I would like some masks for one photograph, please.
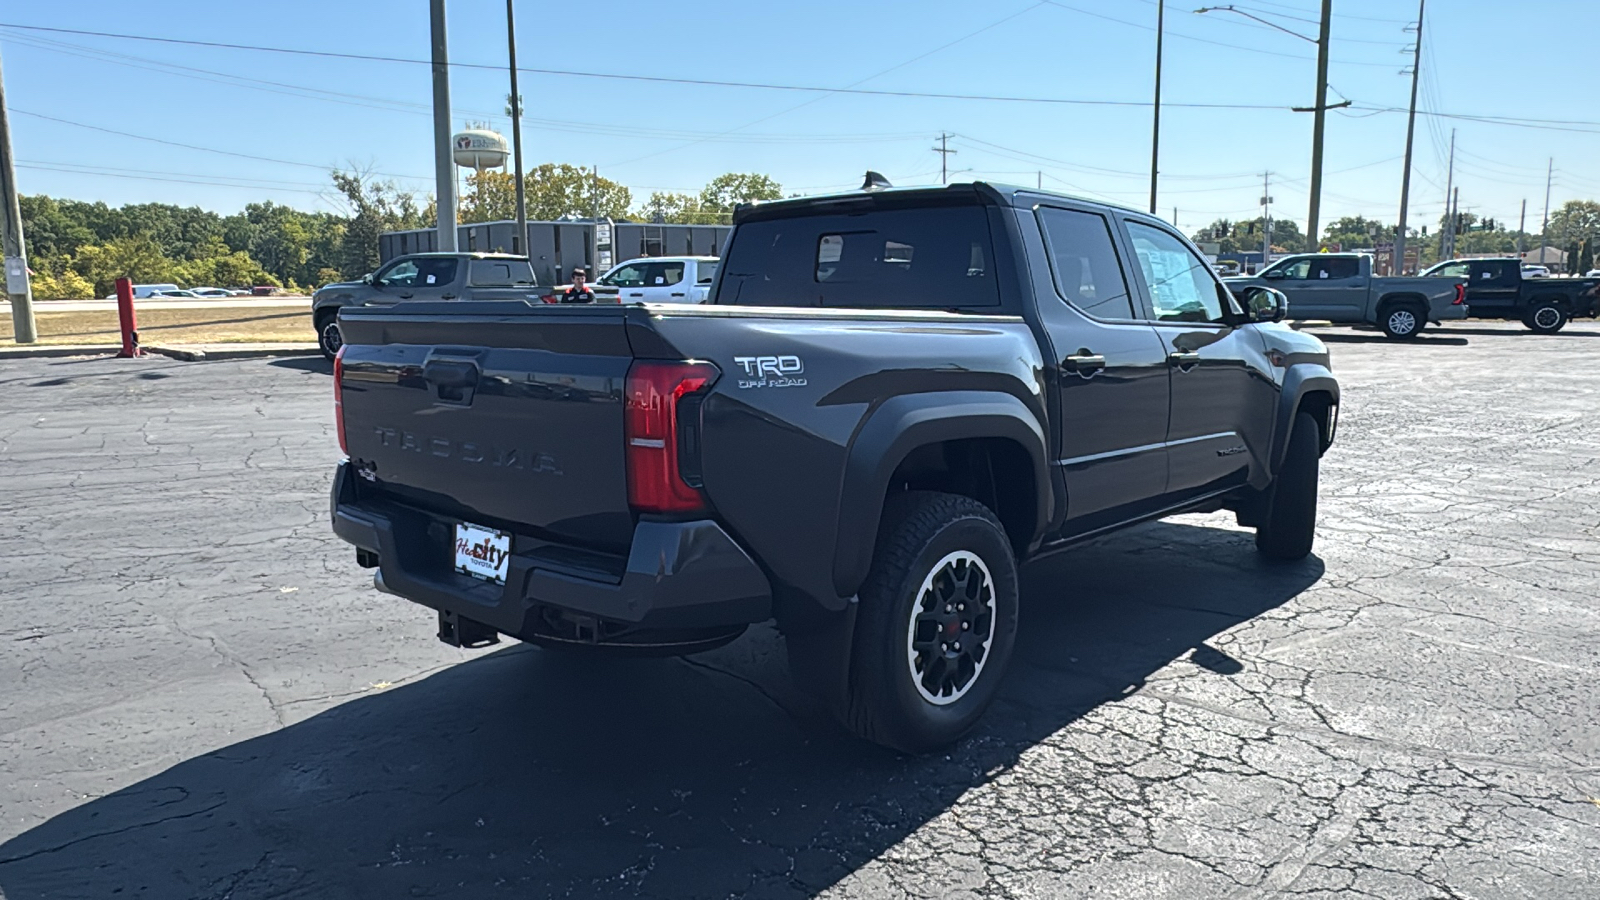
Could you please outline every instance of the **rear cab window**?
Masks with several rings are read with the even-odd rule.
[[[995,311],[1001,304],[994,268],[994,251],[985,207],[975,205],[868,208],[857,211],[800,208],[782,218],[749,220],[739,225],[722,260],[723,276],[713,303],[789,307],[879,308]]]
[[[525,261],[511,260],[482,259],[471,261],[469,265],[469,285],[480,287],[506,287],[536,284],[530,263]]]

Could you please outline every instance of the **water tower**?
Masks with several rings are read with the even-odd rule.
[[[483,188],[482,173],[487,169],[504,168],[509,154],[507,142],[502,135],[488,128],[486,123],[470,123],[468,128],[454,135],[452,139],[453,159],[457,166],[475,170],[478,174],[478,189],[480,200]]]

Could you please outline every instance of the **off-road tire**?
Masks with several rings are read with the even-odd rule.
[[[907,753],[926,752],[955,742],[976,723],[994,698],[1013,649],[1018,617],[1018,578],[1011,543],[993,512],[977,501],[961,495],[919,491],[895,494],[886,505],[868,578],[859,593],[859,607],[851,654],[850,687],[841,717],[846,727],[862,738]],[[914,646],[931,621],[926,605],[957,595],[940,592],[938,574],[966,572],[964,582],[944,581],[944,585],[970,584],[981,575],[987,574],[989,614],[987,629],[979,621],[959,623],[953,634],[953,645],[986,631],[989,645],[966,685],[930,702],[923,694],[936,672],[957,671],[971,659],[957,657],[958,665],[931,660],[920,678],[914,674],[919,659]],[[942,641],[948,632],[939,626],[933,641]],[[964,648],[969,654],[982,647],[981,641]],[[972,566],[968,554],[983,564]],[[974,600],[970,609],[978,609],[982,601]],[[935,588],[922,591],[929,580]]]
[[[1421,334],[1427,323],[1426,314],[1413,304],[1402,302],[1386,308],[1382,314],[1379,324],[1386,336],[1392,339],[1403,340],[1415,339]]]
[[[1302,411],[1297,413],[1281,468],[1268,490],[1265,516],[1255,535],[1258,551],[1271,558],[1288,561],[1302,560],[1311,552],[1314,542],[1317,507],[1320,453],[1320,431],[1314,416]]]
[[[1539,334],[1554,334],[1562,330],[1569,320],[1567,313],[1558,303],[1551,301],[1539,301],[1529,311],[1523,322],[1527,328]]]

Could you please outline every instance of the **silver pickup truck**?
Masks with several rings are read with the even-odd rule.
[[[1285,257],[1256,276],[1224,279],[1235,293],[1250,285],[1266,285],[1282,291],[1289,299],[1289,318],[1301,320],[1326,320],[1336,323],[1377,325],[1391,338],[1404,339],[1419,336],[1426,324],[1466,318],[1465,279],[1452,277],[1373,277],[1371,256],[1356,254],[1308,254]]]

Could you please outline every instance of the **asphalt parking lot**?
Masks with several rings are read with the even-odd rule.
[[[1371,333],[1328,332],[1345,393],[1339,442],[1324,460],[1320,540],[1310,561],[1268,566],[1226,513],[1153,523],[1041,563],[1026,572],[1021,639],[1003,697],[976,733],[945,755],[908,760],[850,741],[789,684],[780,640],[765,627],[716,652],[678,660],[592,661],[515,645],[465,652],[436,643],[431,613],[379,592],[328,528],[326,490],[335,456],[328,368],[322,361],[22,360],[0,366],[0,895],[9,900],[66,897],[1014,897],[1595,898],[1600,888],[1600,324],[1581,323],[1552,338],[1474,322],[1400,346]]]

